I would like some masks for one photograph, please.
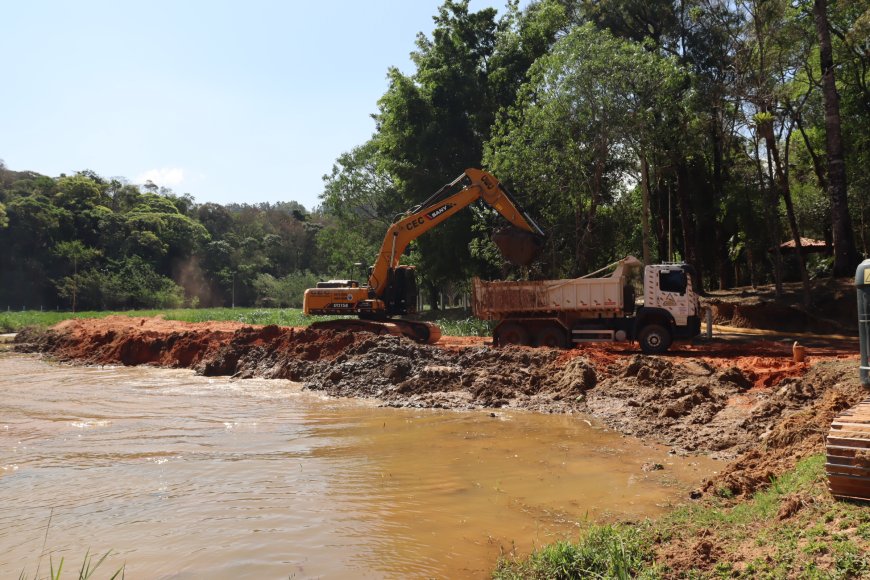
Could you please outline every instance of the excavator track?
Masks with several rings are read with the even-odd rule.
[[[870,397],[834,418],[827,438],[827,453],[826,470],[831,494],[840,499],[870,501]]]
[[[317,330],[331,330],[343,332],[368,332],[378,335],[385,335],[402,336],[423,344],[436,344],[442,335],[440,328],[436,325],[430,323],[397,319],[391,320],[336,319],[338,320],[325,321],[313,323],[308,327]]]

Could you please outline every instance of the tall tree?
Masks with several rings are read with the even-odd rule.
[[[83,265],[99,256],[99,251],[94,248],[87,247],[80,240],[73,240],[58,243],[54,250],[55,254],[62,259],[72,263],[72,276],[65,278],[57,283],[59,289],[63,293],[69,294],[71,298],[71,310],[76,313],[79,284],[79,266]]]
[[[768,159],[769,189],[772,203],[768,211],[774,213],[771,223],[778,234],[780,196],[784,202],[804,293],[804,305],[808,308],[811,303],[811,286],[801,245],[801,236],[794,209],[789,181],[787,177],[791,134],[794,124],[793,118],[789,115],[790,83],[800,69],[811,46],[800,28],[795,25],[795,14],[786,0],[743,0],[739,3],[747,13],[747,32],[744,45],[747,54],[745,86],[751,115],[754,109],[755,128],[764,145]],[[775,236],[772,240],[775,250],[782,242]],[[785,157],[779,149],[784,137]],[[775,276],[780,277],[779,266],[775,263]],[[774,253],[775,262],[780,260]],[[777,291],[782,286],[777,282]]]
[[[527,66],[547,49],[564,21],[562,9],[548,0],[531,6],[522,16],[516,10],[516,2],[510,3],[507,17],[497,20],[495,9],[489,8],[476,12],[469,11],[469,0],[445,0],[434,19],[435,27],[430,37],[420,34],[412,58],[416,68],[413,75],[404,75],[397,68],[389,71],[390,86],[379,102],[376,134],[373,138],[379,152],[379,167],[388,173],[404,208],[418,204],[466,168],[481,166],[484,143],[489,139],[493,121],[499,108],[512,104]],[[471,212],[463,212],[417,240],[423,283],[433,295],[440,283],[461,282],[467,279],[472,261],[469,249],[474,238],[474,227]]]
[[[837,90],[834,71],[833,52],[829,27],[827,0],[814,0],[813,11],[819,44],[820,61],[822,76],[822,90],[825,112],[826,143],[828,176],[828,191],[831,202],[834,255],[834,264],[833,271],[835,276],[848,276],[853,274],[858,258],[848,204],[847,178],[840,118],[839,95]]]
[[[625,186],[644,161],[657,136],[682,128],[680,113],[686,74],[672,59],[664,58],[636,43],[620,39],[589,24],[576,28],[554,46],[550,53],[536,62],[515,106],[497,122],[494,138],[488,143],[486,161],[502,178],[510,180],[532,196],[532,212],[543,217],[545,228],[552,230],[549,255],[567,257],[553,264],[550,276],[579,275],[618,257],[618,246],[603,233],[603,217],[620,197],[630,195]]]

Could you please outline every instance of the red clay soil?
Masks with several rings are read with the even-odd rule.
[[[192,369],[209,376],[286,378],[304,383],[305,387],[332,395],[374,398],[389,406],[468,409],[509,407],[539,411],[590,414],[617,431],[670,445],[676,453],[706,453],[722,459],[737,459],[706,485],[708,492],[728,488],[735,496],[752,492],[804,456],[824,451],[824,437],[833,415],[866,396],[857,379],[857,344],[823,340],[808,346],[807,363],[792,362],[791,341],[749,340],[676,345],[667,356],[642,356],[636,345],[605,343],[584,345],[570,350],[487,347],[488,339],[472,337],[446,337],[440,346],[421,345],[392,336],[268,326],[256,327],[233,323],[186,323],[150,318],[111,317],[97,320],[69,320],[47,330],[28,330],[19,334],[17,350],[44,353],[57,360],[82,364],[150,365]]]

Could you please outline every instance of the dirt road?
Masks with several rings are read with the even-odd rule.
[[[44,353],[60,361],[82,364],[143,364],[194,369],[205,376],[224,375],[242,379],[256,376],[290,379],[331,395],[374,398],[389,406],[467,409],[510,407],[550,413],[581,413],[591,415],[619,432],[672,446],[675,453],[702,453],[733,461],[707,486],[707,490],[729,488],[735,496],[751,492],[807,455],[824,451],[824,435],[834,415],[866,396],[857,379],[857,340],[800,339],[809,348],[806,363],[794,363],[788,336],[775,341],[753,337],[678,345],[666,356],[644,356],[631,344],[593,344],[567,350],[512,347],[493,349],[485,338],[447,337],[437,346],[419,345],[401,338],[272,326],[254,327],[231,323],[183,323],[158,319],[112,317],[99,320],[68,320],[49,330],[29,330],[19,334],[17,350]]]

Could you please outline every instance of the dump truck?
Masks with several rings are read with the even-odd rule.
[[[699,299],[692,286],[693,267],[684,263],[670,263],[642,266],[641,261],[629,256],[585,277],[572,279],[529,281],[485,281],[475,278],[472,283],[473,314],[480,319],[498,321],[493,332],[494,345],[514,344],[532,346],[567,347],[577,343],[596,341],[638,341],[643,352],[653,354],[666,352],[675,339],[690,339],[700,334],[700,310]],[[636,298],[642,269],[643,304],[637,305]],[[611,268],[610,276],[592,277]]]

